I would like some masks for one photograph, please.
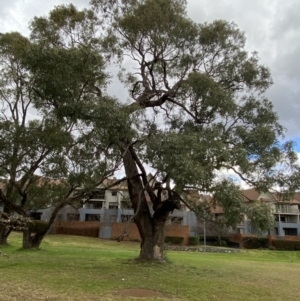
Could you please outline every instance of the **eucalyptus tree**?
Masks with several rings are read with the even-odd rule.
[[[78,202],[97,185],[114,172],[119,166],[118,156],[114,155],[113,147],[107,150],[107,142],[101,139],[102,133],[93,128],[88,124],[75,119],[74,116],[68,117],[63,117],[47,109],[46,98],[44,104],[36,101],[37,97],[42,98],[37,87],[41,88],[34,67],[38,57],[34,58],[39,49],[26,38],[17,33],[9,33],[0,35],[0,66],[1,70],[0,89],[1,110],[0,115],[0,164],[1,176],[6,179],[4,187],[0,191],[0,199],[4,205],[4,212],[9,213],[16,213],[25,218],[29,211],[35,208],[55,207],[46,226],[37,233],[31,233],[30,221],[23,229],[23,248],[38,247],[53,223],[60,209],[67,205],[76,201]],[[53,86],[47,88],[54,90],[55,84],[54,80],[62,81],[59,76],[64,76],[64,82],[68,81],[68,91],[62,91],[67,94],[72,89],[72,102],[79,101],[84,102],[84,98],[81,94],[82,84],[89,80],[89,73],[84,73],[88,60],[81,64],[75,60],[77,55],[76,50],[65,55],[87,76],[73,80],[73,74],[57,74],[52,79]],[[1,223],[0,239],[1,243],[5,244],[12,228],[7,223]],[[75,191],[80,187],[81,194]],[[30,64],[32,71],[28,68]],[[7,215],[3,214],[2,219]]]
[[[91,0],[92,10],[77,11],[73,5],[56,7],[47,17],[33,19],[31,40],[39,50],[34,56],[35,60],[31,65],[36,75],[35,104],[53,109],[58,116],[90,121],[93,126],[104,134],[110,146],[122,156],[131,202],[135,212],[134,218],[142,239],[140,258],[150,260],[163,258],[164,227],[169,213],[180,206],[180,195],[186,188],[213,194],[213,202],[224,207],[226,215],[235,224],[240,219],[241,197],[238,186],[226,178],[220,178],[220,172],[231,170],[238,177],[261,190],[265,190],[276,184],[276,164],[285,158],[291,172],[297,171],[296,160],[291,143],[281,146],[278,139],[285,133],[271,104],[264,94],[272,83],[269,69],[259,64],[258,53],[249,54],[245,49],[245,36],[234,23],[218,20],[211,23],[197,24],[187,16],[185,0]],[[113,64],[119,69],[119,80],[129,91],[122,99],[115,99],[109,96],[104,87],[99,86],[97,74]],[[85,98],[75,98],[70,73],[75,80],[89,76],[89,80],[83,81],[79,94]],[[152,178],[147,177],[147,165],[158,171]],[[189,204],[201,216],[203,207]],[[94,58],[94,63],[85,63],[90,57]],[[162,197],[163,191],[167,191],[167,198]]]

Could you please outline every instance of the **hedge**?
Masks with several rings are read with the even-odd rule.
[[[190,236],[188,239],[188,245],[190,245],[194,246],[199,245],[199,237],[197,236]]]
[[[172,244],[179,245],[183,243],[184,237],[167,236],[166,236],[165,238],[165,242],[168,243]]]
[[[268,238],[264,238],[248,237],[243,237],[243,247],[247,249],[255,249],[264,248],[268,248],[268,244],[269,242]]]
[[[32,233],[36,233],[40,232],[46,228],[48,224],[46,221],[40,220],[31,220],[28,224],[29,229]]]
[[[95,223],[95,225],[87,227],[83,227],[67,226],[57,226],[56,229],[55,233],[57,234],[74,235],[80,236],[95,237],[99,237],[99,230],[100,228],[99,223]]]
[[[272,245],[278,250],[288,250],[292,251],[296,250],[300,250],[300,241],[281,240],[280,240],[272,240]]]

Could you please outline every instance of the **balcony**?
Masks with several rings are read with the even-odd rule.
[[[285,209],[279,209],[281,210],[275,209],[276,210],[272,213],[277,214],[289,214],[298,215],[300,214],[300,210],[299,209],[295,209],[287,208]]]

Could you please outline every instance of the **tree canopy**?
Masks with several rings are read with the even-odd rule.
[[[71,108],[71,100],[67,99],[68,95],[83,105],[84,101],[80,94],[81,84],[81,79],[71,81],[71,74],[67,83],[56,77],[50,72],[46,73],[37,67],[38,60],[43,54],[34,58],[38,46],[26,38],[17,33],[8,33],[0,35],[0,66],[1,70],[0,83],[0,99],[1,103],[0,120],[0,175],[6,179],[4,187],[0,191],[0,198],[6,212],[15,212],[24,217],[28,215],[30,211],[50,207],[55,207],[47,227],[43,233],[42,238],[50,228],[59,210],[73,201],[81,201],[76,190],[80,188],[82,198],[116,170],[120,164],[119,155],[113,155],[113,149],[107,150],[108,145],[105,140],[99,140],[101,133],[76,118],[71,113],[66,117],[54,110],[47,110],[47,97],[43,97],[41,102],[41,93],[46,93],[56,101],[54,88],[60,83],[64,82],[64,87],[60,86],[63,91],[63,99],[68,102]],[[5,227],[5,223],[1,225],[0,239],[4,244],[11,228]],[[67,79],[67,69],[70,62],[66,61],[66,67],[58,66]],[[50,83],[44,86],[44,79]],[[53,64],[57,62],[53,54]],[[35,246],[40,245],[40,238]],[[65,59],[64,54],[59,57]]]
[[[23,42],[31,45],[22,62],[32,76],[31,89],[32,101],[36,109],[56,118],[61,122],[80,122],[86,127],[92,127],[102,144],[107,146],[104,156],[112,159],[121,156],[128,183],[129,194],[135,213],[135,218],[142,240],[140,258],[145,259],[161,259],[163,255],[163,236],[164,224],[170,212],[179,207],[180,196],[187,188],[212,194],[214,203],[224,207],[228,218],[233,223],[237,223],[241,199],[238,183],[220,176],[221,171],[232,171],[242,180],[262,191],[275,187],[291,192],[297,188],[299,176],[299,168],[296,163],[297,158],[291,142],[281,143],[284,132],[271,102],[264,94],[273,82],[268,68],[260,64],[258,54],[254,52],[250,54],[245,50],[245,36],[235,24],[222,20],[200,24],[194,22],[187,16],[185,0],[92,0],[90,9],[79,11],[73,5],[56,7],[47,17],[35,17],[31,24],[31,37]],[[129,91],[121,100],[108,94],[106,88],[109,81],[109,68],[112,64],[117,68],[119,80]],[[146,170],[149,166],[156,171],[152,179],[147,178]],[[161,197],[163,190],[167,191],[169,197],[163,201]],[[198,213],[202,211],[193,204],[187,204]]]

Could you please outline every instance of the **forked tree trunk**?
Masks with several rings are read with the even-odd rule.
[[[153,260],[164,261],[164,249],[165,227],[165,221],[156,219],[150,216],[146,216],[149,214],[143,213],[145,214],[140,214],[136,217],[135,221],[137,225],[141,238],[141,247],[140,254],[139,258],[143,260]]]
[[[0,245],[7,245],[8,236],[9,236],[12,230],[11,227],[8,226],[3,224],[0,224]]]
[[[0,245],[7,245],[8,243],[8,237],[10,234],[12,230],[12,228],[11,226],[4,223],[0,223]],[[4,204],[4,206],[3,211],[4,215],[0,213],[0,218],[5,218],[6,220],[6,214],[9,214],[10,212],[9,208]],[[1,193],[3,193],[2,190]]]
[[[141,238],[141,246],[139,259],[144,260],[151,260],[164,261],[164,250],[165,228],[165,222],[164,218],[160,217],[159,218],[151,217],[150,212],[148,213],[145,211],[137,215],[135,219],[135,222],[138,228]]]
[[[29,228],[30,227],[26,227],[23,231],[23,239],[22,248],[24,249],[39,248],[41,243],[44,238],[48,233],[52,226],[55,220],[57,215],[62,208],[65,207],[68,201],[69,194],[68,194],[63,202],[60,203],[56,206],[51,215],[47,225],[41,231],[36,233],[32,233]]]
[[[30,230],[29,229],[25,229],[24,231],[23,229],[23,237],[22,248],[24,249],[28,249],[39,248],[41,243],[47,232],[46,233],[43,231],[39,233],[32,234]]]
[[[125,145],[121,149],[123,155],[123,159],[126,175],[128,179],[128,189],[130,198],[134,209],[135,215],[134,220],[138,228],[141,239],[141,246],[139,259],[144,260],[155,260],[164,261],[164,249],[165,227],[165,223],[169,214],[176,207],[162,206],[151,216],[149,206],[145,196],[145,190],[135,161],[131,153]]]

